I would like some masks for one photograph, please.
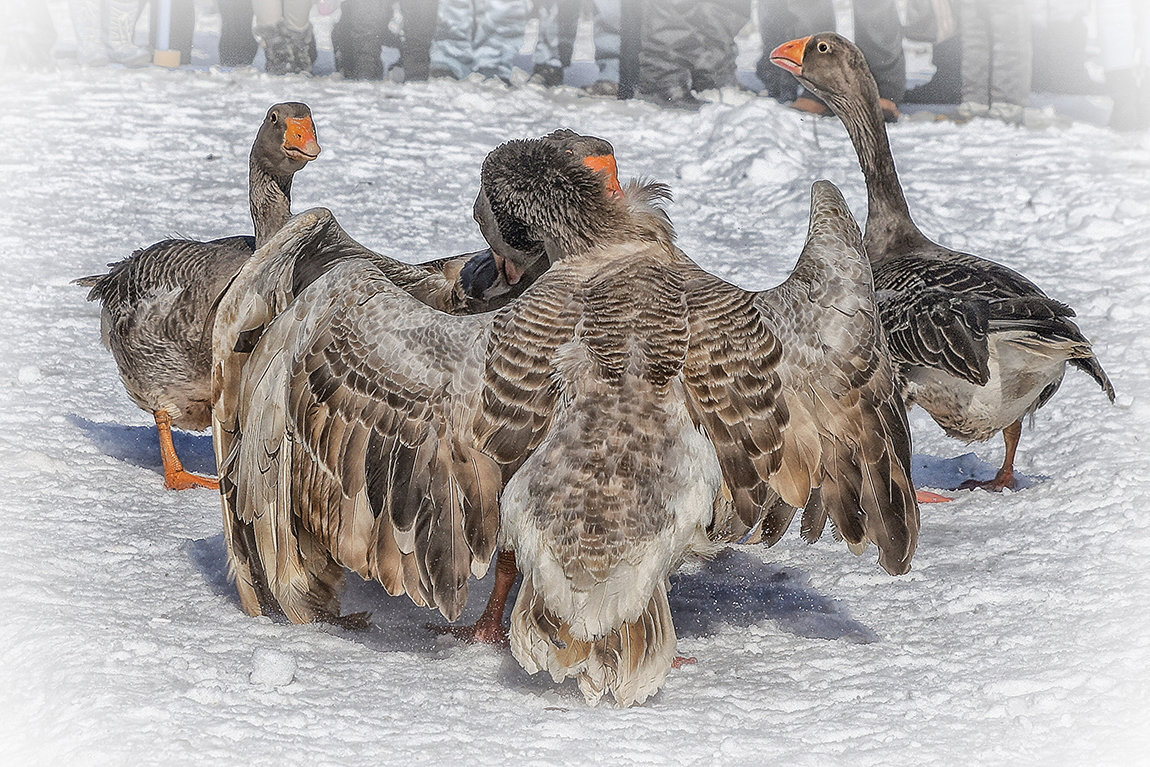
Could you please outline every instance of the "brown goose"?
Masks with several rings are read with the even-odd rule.
[[[917,535],[918,511],[909,477],[909,445],[904,412],[876,325],[869,271],[857,229],[836,189],[823,181],[813,188],[811,236],[791,279],[773,291],[749,294],[702,271],[674,248],[671,226],[658,206],[665,187],[632,187],[622,199],[609,194],[602,177],[548,141],[509,141],[484,162],[483,191],[505,250],[492,249],[522,270],[521,254],[545,252],[555,263],[519,298],[495,314],[451,317],[414,301],[370,258],[342,260],[311,284],[268,326],[241,371],[228,456],[221,464],[229,556],[245,608],[254,614],[279,610],[298,622],[339,616],[338,588],[346,567],[455,620],[466,600],[469,577],[486,571],[497,542],[516,553],[525,576],[512,619],[512,650],[527,670],[575,677],[590,702],[609,692],[620,706],[642,701],[658,689],[670,668],[676,642],[666,597],[667,575],[685,556],[758,527],[778,501],[807,508],[812,535],[827,516],[854,547],[876,542],[881,565],[894,574],[908,571]],[[285,250],[321,228],[325,243],[345,238],[327,212],[309,212],[291,221],[267,248]],[[221,306],[216,342],[226,346],[244,324],[225,325]],[[790,518],[766,520],[769,536]]]
[[[197,431],[210,426],[210,347],[205,328],[216,298],[257,247],[267,241],[290,217],[290,195],[293,176],[320,153],[310,109],[303,103],[280,103],[269,108],[251,149],[249,165],[249,201],[256,236],[234,236],[207,242],[169,239],[134,252],[130,257],[112,265],[109,273],[79,279],[74,282],[91,289],[87,300],[102,301],[102,335],[105,345],[111,350],[128,393],[140,408],[153,414],[158,430],[167,488],[218,487],[216,480],[186,472],[173,447],[171,427]]]
[[[1050,298],[1027,278],[998,263],[940,246],[924,236],[913,222],[895,168],[873,78],[858,48],[835,33],[823,33],[783,44],[771,53],[772,62],[787,70],[826,101],[847,128],[866,180],[869,208],[864,241],[873,269],[882,321],[905,380],[904,392],[908,402],[920,404],[949,435],[968,441],[984,441],[1002,431],[1006,446],[1005,460],[992,481],[964,483],[964,487],[982,486],[994,491],[1015,486],[1013,463],[1024,417],[1042,407],[1059,389],[1068,362],[1091,376],[1113,402],[1115,391],[1086,338],[1071,319],[1075,313],[1066,305]]]
[[[235,456],[234,446],[239,440],[240,376],[263,331],[300,292],[334,266],[349,260],[366,259],[396,286],[428,306],[453,314],[470,314],[500,308],[524,290],[550,265],[544,248],[531,244],[528,250],[514,250],[492,233],[511,258],[497,257],[489,250],[412,265],[372,252],[347,236],[328,210],[318,209],[302,213],[287,230],[245,265],[221,300],[213,331],[216,341],[213,376],[213,441],[219,467]],[[608,141],[562,129],[540,139],[596,173],[608,196],[621,197],[613,149]],[[453,628],[452,633],[487,642],[503,641],[502,619],[506,597],[517,575],[513,555],[501,555],[498,569],[500,576],[488,613],[475,627]],[[230,542],[240,534],[229,509],[234,508],[235,483],[224,470],[223,495],[225,525]],[[491,210],[482,192],[476,202],[475,218],[484,232],[490,232]],[[236,569],[245,606],[253,615],[261,612],[241,568]],[[321,612],[318,617],[332,621],[336,616]],[[340,623],[361,624],[354,619]]]

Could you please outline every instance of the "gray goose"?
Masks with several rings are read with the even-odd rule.
[[[1013,464],[1024,418],[1046,404],[1059,388],[1068,362],[1092,376],[1113,403],[1114,389],[1085,336],[1072,320],[1073,309],[1051,298],[1027,278],[1002,264],[943,247],[926,238],[913,222],[895,168],[873,78],[857,46],[835,33],[823,33],[782,44],[771,53],[771,60],[816,92],[841,119],[854,145],[868,188],[868,213],[864,242],[872,265],[882,323],[901,370],[907,402],[920,404],[949,435],[967,441],[984,441],[1001,431],[1007,447],[1003,464],[992,481],[963,483],[963,487],[984,487],[993,491],[1015,487]]]
[[[110,266],[109,273],[77,279],[76,284],[91,288],[87,300],[102,302],[101,321],[103,342],[112,352],[126,390],[139,407],[155,416],[167,488],[218,487],[216,480],[185,471],[172,443],[171,427],[197,432],[210,426],[210,346],[205,327],[216,299],[245,261],[289,219],[292,176],[320,154],[310,110],[304,103],[278,103],[268,110],[251,149],[249,164],[249,202],[256,236],[234,236],[205,242],[175,238],[153,244]]]
[[[556,680],[572,675],[593,704],[609,693],[620,706],[643,701],[660,687],[672,663],[676,641],[666,595],[668,573],[685,557],[764,526],[772,537],[799,505],[814,536],[829,515],[840,535],[855,548],[877,543],[880,564],[891,573],[907,572],[917,539],[918,511],[909,476],[910,437],[874,312],[869,267],[861,252],[861,237],[838,191],[826,181],[814,185],[809,241],[791,278],[773,291],[751,294],[708,274],[680,254],[659,203],[666,192],[662,185],[631,186],[623,198],[610,195],[602,177],[548,141],[511,141],[491,153],[483,165],[483,193],[498,231],[496,255],[525,269],[521,254],[544,252],[554,263],[523,295],[497,312],[466,317],[448,316],[414,300],[372,258],[343,259],[296,296],[266,328],[236,378],[232,432],[221,468],[229,558],[245,609],[252,614],[282,611],[294,622],[339,619],[339,587],[346,567],[455,621],[466,602],[469,578],[485,573],[497,544],[515,552],[525,577],[511,620],[511,651],[529,672],[547,669]],[[308,212],[288,223],[267,249],[288,253],[304,237],[333,243],[345,237],[327,212]],[[245,331],[221,306],[215,333],[222,352]]]

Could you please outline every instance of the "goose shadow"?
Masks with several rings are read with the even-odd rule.
[[[922,454],[912,454],[912,480],[917,488],[937,488],[949,491],[958,489],[962,483],[968,480],[985,481],[993,480],[1000,466],[982,460],[975,453],[971,452],[950,458],[943,458]],[[1014,475],[1016,483],[1015,491],[1034,487],[1050,478],[1042,476],[1027,476],[1016,470]]]
[[[845,605],[817,591],[810,583],[809,576],[799,569],[764,562],[744,551],[728,548],[696,569],[672,576],[669,597],[677,634],[683,637],[703,637],[714,634],[726,627],[747,627],[769,619],[781,630],[805,638],[868,643],[879,640],[874,631],[851,617]]]
[[[405,595],[391,597],[378,582],[365,580],[352,571],[345,571],[345,584],[340,600],[342,613],[346,615],[363,612],[370,613],[370,626],[364,630],[353,630],[330,624],[322,624],[323,630],[381,652],[406,652],[419,654],[438,655],[453,646],[463,646],[462,642],[433,631],[430,627],[448,625],[438,611],[416,605]],[[225,536],[221,533],[208,538],[185,541],[184,550],[212,593],[223,598],[238,611],[242,611],[237,589],[229,578]],[[471,581],[468,602],[457,624],[467,625],[476,621],[482,613],[494,583],[493,568],[484,579]],[[285,616],[270,616],[275,623],[290,624]]]
[[[67,415],[68,422],[83,432],[96,447],[106,455],[129,464],[163,474],[163,466],[159,450],[158,432],[156,426],[133,426],[121,424],[95,422],[78,415]],[[198,474],[213,475],[217,472],[211,434],[197,434],[173,430],[173,440],[178,455],[186,470]]]
[[[806,638],[867,643],[879,640],[874,631],[852,618],[845,606],[812,588],[808,576],[799,569],[766,563],[742,551],[728,549],[688,572],[673,575],[669,597],[676,630],[681,637],[705,637],[728,627],[746,627],[769,619],[783,631]],[[343,613],[370,612],[372,625],[365,631],[353,631],[329,625],[324,629],[380,652],[408,652],[435,656],[464,643],[431,630],[430,626],[447,625],[439,612],[415,605],[407,596],[391,596],[377,583],[348,572],[341,602]],[[241,609],[236,589],[229,579],[223,533],[208,538],[186,541],[185,550],[211,592],[226,599],[237,611]],[[472,581],[468,602],[457,624],[469,625],[481,616],[494,583],[494,566],[484,578]],[[500,677],[505,684],[528,689],[550,690],[553,684],[527,676],[509,654]],[[514,604],[518,584],[509,597],[509,604]]]

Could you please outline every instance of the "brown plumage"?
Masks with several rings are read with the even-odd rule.
[[[470,313],[504,305],[527,286],[538,270],[531,264],[547,260],[543,249],[527,246],[513,257],[522,260],[518,284],[510,285],[501,269],[468,285],[462,273],[476,263],[494,262],[489,250],[415,266],[367,250],[345,233],[328,210],[316,209],[301,214],[244,266],[220,301],[214,326],[213,415],[214,446],[221,472],[225,527],[231,563],[246,611],[252,614],[283,609],[293,621],[338,618],[337,592],[342,570],[314,552],[310,556],[312,580],[293,569],[292,593],[329,596],[304,599],[300,606],[293,600],[276,600],[277,588],[291,579],[277,571],[266,572],[257,552],[261,545],[264,556],[282,559],[287,548],[317,544],[310,532],[285,540],[287,526],[280,525],[273,534],[260,520],[246,515],[247,499],[236,500],[244,417],[251,403],[241,387],[242,374],[266,329],[307,287],[338,267],[348,265],[340,274],[371,264],[372,274],[426,305],[451,313]],[[393,535],[384,520],[371,535],[380,545],[373,547],[352,543],[341,563],[370,577],[372,572],[394,593],[409,592],[419,604],[436,604],[435,587],[425,563],[421,572],[410,552],[411,539],[427,531],[411,527],[421,508],[412,486],[430,492],[427,475],[398,479],[393,475],[410,467],[402,462],[388,472],[354,473],[356,486],[395,513],[397,527]],[[427,461],[430,442],[422,452],[409,453],[411,434],[394,444],[381,437],[368,442],[356,423],[343,423],[341,411],[323,410],[324,421],[309,424],[327,445],[314,459],[338,461],[337,450],[367,450],[404,456],[402,461]],[[556,131],[544,140],[576,161],[612,157],[610,143],[568,131]],[[436,486],[439,493],[452,495],[461,486],[468,498],[487,483],[482,465],[473,467]],[[471,524],[464,535],[481,552],[484,569],[494,540],[487,523]],[[325,477],[311,474],[296,479],[310,492],[335,503],[334,487],[323,485]],[[607,171],[594,177],[599,188],[618,189],[612,159]],[[336,387],[343,383],[336,375],[323,380],[324,370],[315,370],[312,379],[316,386]],[[462,453],[447,451],[436,460],[477,463]],[[458,587],[439,587],[440,595],[455,590],[446,600],[460,599]],[[399,540],[409,546],[408,554],[401,558],[394,544]],[[398,422],[388,421],[378,431],[388,434]],[[338,545],[318,527],[323,544]],[[455,615],[456,606],[443,602],[445,614]],[[482,504],[494,505],[494,496],[482,495]],[[421,410],[412,417],[427,418],[431,411]],[[290,326],[294,320],[288,317],[279,326]],[[378,496],[377,489],[386,488],[386,497]],[[342,465],[327,472],[339,475]],[[255,420],[271,414],[256,412]]]
[[[309,285],[267,328],[239,376],[242,382],[230,416],[237,428],[224,463],[230,553],[245,607],[254,612],[278,607],[296,621],[336,615],[339,568],[348,567],[455,619],[466,599],[468,577],[486,571],[497,540],[515,552],[525,578],[512,616],[512,651],[528,671],[546,669],[557,679],[575,675],[590,702],[610,693],[621,706],[642,701],[658,689],[671,665],[676,640],[666,597],[667,575],[686,555],[713,550],[716,531],[753,530],[781,500],[801,507],[821,481],[822,510],[852,544],[876,542],[884,568],[905,573],[917,533],[917,510],[909,480],[905,422],[881,348],[876,352],[869,272],[850,213],[832,184],[815,185],[811,237],[792,279],[775,291],[748,293],[703,272],[674,247],[671,226],[659,208],[663,186],[632,187],[623,200],[608,195],[602,178],[552,145],[539,140],[508,142],[484,163],[483,188],[509,259],[541,249],[555,263],[523,296],[494,314],[452,318],[413,300],[371,259],[343,260]],[[281,249],[311,227],[327,227],[325,242],[344,238],[330,214],[306,214],[288,224],[278,238]],[[796,330],[774,316],[804,311],[815,327]],[[876,469],[852,464],[871,459],[887,462]]]

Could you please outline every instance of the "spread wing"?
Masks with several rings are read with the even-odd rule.
[[[813,187],[811,223],[807,243],[791,276],[781,286],[758,295],[757,304],[783,346],[782,358],[778,367],[790,413],[794,448],[786,454],[800,456],[802,471],[809,470],[812,452],[818,456],[811,480],[816,489],[804,510],[803,533],[808,540],[817,540],[829,515],[840,535],[859,552],[869,540],[878,546],[880,564],[893,575],[907,572],[916,545],[919,514],[910,472],[910,438],[905,409],[896,387],[894,365],[879,326],[870,271],[858,229],[837,188],[825,181]],[[779,539],[790,516],[781,515],[766,519],[764,534],[769,542]]]
[[[489,356],[480,411],[475,425],[477,444],[501,465],[504,482],[510,478],[542,440],[551,422],[560,394],[553,372],[561,347],[573,338],[580,305],[576,296],[557,270],[533,286],[529,298],[513,303],[496,315],[490,339]]]
[[[358,259],[337,264],[299,295],[291,307],[271,324],[244,370],[238,415],[242,433],[222,471],[234,488],[229,549],[241,588],[256,597],[264,586],[293,621],[308,621],[338,613],[338,603],[326,575],[344,566],[381,582],[393,594],[406,593],[418,604],[438,607],[450,621],[458,617],[466,601],[468,577],[485,573],[495,546],[501,484],[498,464],[475,448],[470,428],[479,400],[491,317],[456,318],[426,307],[395,286],[374,262]]]
[[[811,488],[799,488],[783,481],[780,471],[784,462],[784,434],[790,421],[777,369],[782,353],[779,342],[764,322],[752,295],[694,267],[684,284],[688,305],[690,339],[683,369],[684,384],[693,419],[713,443],[736,516],[731,519],[716,518],[714,533],[720,538],[737,539],[761,522],[763,514],[781,496],[793,505],[803,505]]]

